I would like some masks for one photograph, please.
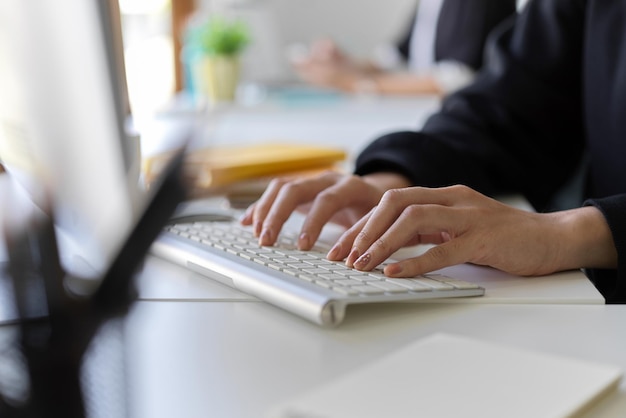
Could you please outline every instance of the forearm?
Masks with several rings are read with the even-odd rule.
[[[377,92],[385,94],[400,95],[408,95],[431,94],[438,95],[443,93],[435,78],[429,75],[416,75],[408,73],[382,73],[371,78]]]
[[[430,94],[441,95],[448,94],[461,88],[467,85],[474,79],[475,75],[474,71],[468,66],[459,61],[450,60],[437,63],[429,72],[420,74],[415,74],[407,72],[385,72],[379,71],[370,73],[369,79],[377,91],[384,94],[404,94],[409,95]]]
[[[372,70],[370,71],[355,72],[344,75],[343,79],[339,80],[338,85],[341,89],[354,93],[370,93],[396,95],[410,95],[431,94],[438,95],[443,93],[434,77],[425,75],[421,76],[408,73],[393,73]]]

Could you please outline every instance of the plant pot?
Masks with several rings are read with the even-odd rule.
[[[199,92],[211,102],[229,102],[234,100],[240,74],[240,64],[238,56],[210,56],[199,59],[196,66],[196,84]]]

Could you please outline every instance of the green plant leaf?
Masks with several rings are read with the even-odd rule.
[[[199,43],[204,53],[211,55],[227,55],[231,56],[239,53],[249,44],[249,35],[247,26],[242,21],[229,21],[220,17],[211,17],[199,30]]]

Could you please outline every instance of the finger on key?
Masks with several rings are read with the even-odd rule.
[[[354,261],[358,258],[350,254],[355,238],[364,226],[372,212],[371,211],[363,217],[341,235],[335,244],[327,254],[327,258],[332,261],[340,261],[347,257],[346,261],[346,265],[352,267]]]
[[[247,207],[244,213],[240,218],[239,220],[242,225],[248,226],[252,225],[253,220],[253,216],[255,209],[256,203],[254,203]]]
[[[404,209],[406,189],[393,189],[384,193],[379,203],[369,215],[367,220],[359,232],[354,238],[351,251],[346,264],[352,267],[356,267],[357,259],[361,260],[358,267],[362,268],[365,264],[366,258],[371,258],[371,254],[366,256],[366,252],[374,242],[376,242],[396,221]],[[386,244],[384,242],[379,244]]]
[[[336,215],[343,210],[350,209],[356,213],[361,211],[365,213],[371,209],[378,201],[380,197],[380,191],[369,185],[360,178],[356,176],[346,176],[331,172],[328,176],[336,183],[319,193],[312,203],[310,210],[303,224],[298,243],[299,250],[310,250],[319,237],[323,227],[327,223]]]
[[[272,180],[260,198],[253,204],[250,222],[253,226],[253,230],[256,237],[260,236],[264,219],[274,203],[280,190],[286,182],[286,179],[280,178]]]
[[[325,189],[333,184],[333,180],[323,175],[313,178],[298,179],[282,183],[266,213],[262,221],[262,226],[259,238],[260,245],[272,245],[274,244],[283,225],[295,210],[300,206],[313,200],[319,192]]]
[[[393,223],[381,233],[378,227],[379,220],[377,218],[378,210],[374,212],[357,238],[366,237],[365,242],[369,241],[373,242],[366,248],[358,247],[355,242],[355,247],[359,249],[361,255],[354,263],[354,267],[360,270],[370,270],[388,258],[396,251],[409,243],[413,242],[416,235],[430,236],[439,233],[459,230],[460,225],[464,224],[463,220],[457,217],[458,211],[453,208],[439,205],[411,205],[406,207]]]
[[[303,223],[297,245],[300,250],[310,250],[313,246],[319,237],[323,228],[336,213],[348,206],[350,202],[342,190],[341,186],[335,185],[319,193],[314,200],[312,204],[305,220]]]

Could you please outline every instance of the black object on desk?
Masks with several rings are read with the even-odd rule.
[[[180,174],[184,155],[182,149],[171,161],[160,182],[154,186],[152,196],[144,212],[95,291],[85,295],[70,286],[59,257],[53,219],[42,216],[35,219],[20,232],[7,237],[9,260],[8,272],[11,277],[17,312],[20,318],[15,325],[3,327],[10,337],[0,339],[6,345],[0,348],[0,355],[9,352],[13,353],[14,387],[8,388],[11,395],[7,396],[7,384],[0,384],[0,417],[86,417],[85,384],[91,380],[85,376],[87,352],[94,348],[91,344],[108,325],[124,317],[136,297],[132,279],[153,242],[178,205],[186,197],[186,189]],[[111,413],[102,410],[101,404],[97,416],[127,416],[126,405],[109,405]],[[116,390],[110,387],[87,388],[91,394]],[[117,383],[124,385],[123,369]]]

